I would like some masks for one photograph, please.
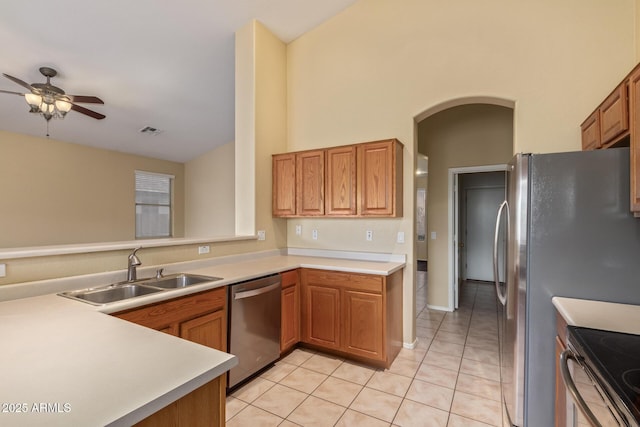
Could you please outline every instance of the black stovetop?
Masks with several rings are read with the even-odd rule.
[[[609,331],[580,327],[568,326],[569,340],[579,355],[583,357],[586,363],[602,381],[606,382],[611,392],[615,393],[618,399],[639,422],[640,420],[640,335]]]

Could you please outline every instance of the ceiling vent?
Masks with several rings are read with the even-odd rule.
[[[159,134],[163,131],[156,128],[149,126],[145,126],[144,128],[140,129],[140,133],[146,134],[154,136]]]

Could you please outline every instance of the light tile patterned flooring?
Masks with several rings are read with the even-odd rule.
[[[227,398],[227,427],[296,426],[373,426],[468,427],[503,426],[500,399],[497,318],[494,288],[490,285],[467,282],[461,288],[460,309],[452,313],[426,309],[426,285],[423,272],[418,272],[419,279],[416,327],[418,342],[415,349],[402,349],[389,370],[375,369],[329,355],[304,349],[296,349],[263,374],[235,392]]]

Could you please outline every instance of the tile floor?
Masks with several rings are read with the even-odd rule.
[[[417,307],[416,331],[418,342],[415,349],[402,349],[389,370],[375,369],[329,355],[304,349],[296,349],[259,377],[227,397],[227,427],[246,426],[254,427],[269,426],[385,426],[458,427],[502,426],[499,381],[497,319],[494,288],[486,283],[465,283],[461,288],[460,309],[452,313],[426,309],[426,272],[418,272]]]

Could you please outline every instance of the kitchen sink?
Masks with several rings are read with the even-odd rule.
[[[141,283],[148,286],[165,289],[173,289],[182,288],[201,283],[222,280],[222,278],[216,277],[204,276],[188,274],[175,274],[153,279],[145,280]]]
[[[59,295],[95,304],[100,305],[146,295],[162,291],[162,289],[149,287],[137,284],[127,284],[116,284],[98,288],[93,288],[76,291],[63,292]]]
[[[101,305],[169,290],[183,288],[197,284],[221,280],[223,278],[188,274],[174,274],[155,278],[143,279],[133,282],[121,282],[101,287],[70,291],[59,293],[58,295],[96,305]]]

